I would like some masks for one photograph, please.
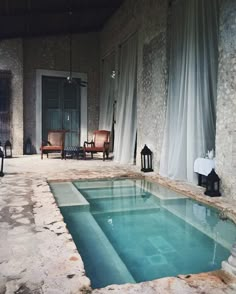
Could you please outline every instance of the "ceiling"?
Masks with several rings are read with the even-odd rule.
[[[54,34],[75,33],[85,33],[97,31],[100,31],[106,22],[116,10],[120,7],[124,0],[0,0],[0,38],[31,37],[41,36]]]

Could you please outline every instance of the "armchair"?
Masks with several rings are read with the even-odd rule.
[[[61,159],[65,158],[64,157],[64,148],[65,136],[66,130],[52,130],[48,131],[48,137],[47,142],[43,142],[41,148],[40,147],[41,153],[41,159],[43,159],[43,154],[47,154],[47,159],[49,153],[60,152],[61,154]]]
[[[104,130],[98,130],[94,132],[93,140],[90,142],[85,141],[84,144],[84,156],[86,159],[86,152],[89,153],[91,153],[91,157],[93,158],[93,153],[99,152],[103,152],[103,162],[105,159],[105,154],[107,159],[108,158],[110,145],[110,131]]]

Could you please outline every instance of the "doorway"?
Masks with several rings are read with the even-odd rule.
[[[73,83],[68,83],[65,77],[42,76],[42,136],[43,140],[47,140],[47,134],[49,130],[55,130],[62,129],[67,130],[65,141],[65,146],[80,146],[80,139],[81,119],[80,115],[81,111],[81,103],[80,80],[79,78],[75,78]]]

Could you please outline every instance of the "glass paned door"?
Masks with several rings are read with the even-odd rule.
[[[11,121],[10,110],[10,98],[11,92],[10,88],[11,84],[11,74],[8,72],[1,71],[0,74],[0,142],[4,145],[7,140],[8,140],[12,141],[10,129],[11,129],[10,125]]]
[[[80,144],[79,138],[80,130],[80,92],[79,79],[74,79],[74,82],[70,84],[66,82],[66,78],[50,77],[43,77],[42,83],[43,91],[43,117],[42,115],[43,123],[42,121],[43,129],[43,139],[46,140],[47,136],[48,130],[52,130],[63,129],[67,130],[65,144],[65,146],[79,146]]]

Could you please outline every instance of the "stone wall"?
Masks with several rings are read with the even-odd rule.
[[[69,71],[69,38],[68,34],[63,36],[55,36],[27,39],[24,40],[24,123],[27,126],[24,131],[24,139],[30,137],[33,145],[35,144],[36,136],[36,83],[36,69],[60,71]],[[91,33],[87,34],[77,34],[72,36],[72,72],[87,73],[88,77],[88,129],[89,137],[91,137],[92,132],[98,127],[99,83],[99,35],[96,33]]]
[[[8,138],[12,141],[13,155],[22,154],[23,140],[23,48],[21,39],[13,39],[9,40],[0,40],[0,70],[8,70],[12,72],[11,91],[11,138]]]
[[[166,104],[166,74],[167,70],[166,53],[167,6],[168,0],[127,0],[107,24],[101,33],[101,58],[115,49],[117,62],[116,66],[118,70],[118,59],[119,45],[136,31],[138,34],[138,56],[137,93],[137,155],[136,162],[140,166],[140,152],[145,143],[153,151],[154,159],[154,169],[157,173],[159,170],[160,156],[163,137],[164,123]]]
[[[139,48],[140,46],[138,80],[139,97],[138,110],[138,139],[137,154],[138,156],[145,143],[153,151],[154,167],[154,172],[159,172],[161,151],[162,148],[166,109],[167,89],[166,90],[167,78],[167,62],[166,58],[167,38],[167,23],[168,1],[164,0],[152,1],[143,1],[142,9],[143,9],[141,34]],[[137,164],[141,161],[137,157]]]
[[[216,169],[222,181],[222,191],[224,196],[227,197],[236,199],[236,0],[222,0],[220,10],[220,23],[219,46],[219,60],[218,83],[217,110],[216,139]]]

